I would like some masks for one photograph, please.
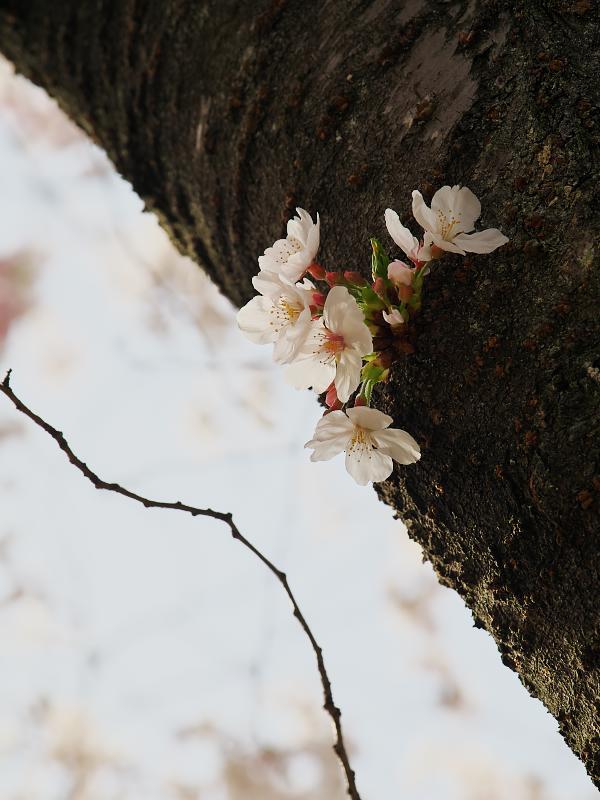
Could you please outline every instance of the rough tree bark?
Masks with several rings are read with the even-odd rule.
[[[390,204],[409,220],[410,189],[419,188],[427,195],[446,182],[468,184],[483,201],[485,227],[500,226],[512,243],[491,256],[446,258],[427,279],[423,312],[414,325],[415,353],[394,368],[392,379],[374,402],[419,439],[424,455],[418,466],[398,469],[377,491],[398,512],[445,584],[461,593],[476,622],[494,636],[504,661],[556,718],[567,742],[600,786],[599,694],[600,654],[598,602],[600,477],[598,336],[599,262],[598,106],[600,18],[595,0],[529,0],[521,5],[499,0],[301,0],[206,0],[28,0],[0,0],[0,48],[22,73],[48,90],[101,147],[167,228],[179,249],[195,258],[236,305],[249,299],[257,255],[280,234],[296,203],[322,213],[322,264],[369,272],[368,234],[387,240],[382,211]]]

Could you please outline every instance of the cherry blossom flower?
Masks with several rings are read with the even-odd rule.
[[[287,221],[287,237],[276,241],[272,247],[266,249],[263,256],[258,259],[260,270],[277,273],[292,283],[300,280],[308,268],[313,262],[319,247],[320,239],[320,221],[318,212],[316,224],[308,212],[301,208],[296,208],[299,216]]]
[[[385,220],[387,229],[392,239],[415,264],[425,263],[431,259],[431,253],[429,245],[421,242],[400,222],[398,213],[388,208],[385,212]]]
[[[328,293],[321,318],[312,321],[307,335],[295,361],[291,363],[286,372],[286,379],[295,387],[301,389],[312,387],[317,392],[324,392],[333,381],[339,400],[346,403],[359,384],[363,356],[372,352],[373,346],[371,333],[365,323],[363,313],[352,296],[345,287],[335,286]]]
[[[412,194],[412,208],[415,219],[425,229],[425,245],[436,245],[439,249],[464,255],[468,252],[479,253],[489,253],[509,241],[498,229],[488,229],[480,232],[472,233],[475,221],[479,218],[481,211],[481,204],[473,192],[466,187],[454,186],[444,186],[436,192],[432,199],[431,208],[426,205],[420,192],[415,190]]]
[[[308,333],[311,320],[310,305],[313,299],[314,285],[306,279],[301,283],[294,285],[282,279],[275,272],[260,272],[253,280],[253,285],[261,294],[253,298],[237,313],[238,326],[248,339],[259,344],[274,342],[274,360],[279,363],[289,363],[296,356]]]
[[[405,320],[401,313],[398,309],[394,308],[389,313],[384,310],[382,312],[383,317],[386,322],[393,328],[395,328],[405,324]]]
[[[411,464],[420,459],[420,449],[416,441],[406,431],[388,428],[393,421],[391,417],[374,408],[362,406],[347,409],[346,413],[340,410],[327,413],[317,424],[313,439],[306,443],[304,447],[313,449],[311,461],[329,460],[343,451],[346,453],[345,462],[347,470],[358,484],[363,485],[384,480],[392,473],[394,460],[401,464]]]

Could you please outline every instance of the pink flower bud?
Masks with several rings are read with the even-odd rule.
[[[367,285],[367,281],[359,272],[347,270],[343,274],[346,281],[351,284],[358,286],[363,286]]]
[[[388,279],[393,282],[397,286],[411,286],[414,272],[415,270],[400,260],[394,260],[388,266]]]
[[[320,264],[314,263],[307,268],[307,272],[314,278],[317,280],[324,280],[326,276],[326,271]]]
[[[384,309],[383,314],[383,318],[392,328],[400,326],[405,324],[405,321],[402,315],[398,309],[392,309],[391,313],[387,313]]]

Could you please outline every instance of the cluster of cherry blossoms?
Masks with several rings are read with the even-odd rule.
[[[312,449],[311,461],[328,460],[345,450],[347,470],[360,485],[385,480],[392,472],[394,460],[401,464],[415,463],[420,457],[419,445],[407,432],[389,427],[393,419],[370,406],[374,385],[387,379],[392,363],[413,350],[407,335],[410,319],[420,310],[423,284],[432,262],[447,253],[489,253],[509,240],[497,229],[472,232],[481,212],[480,201],[467,187],[445,186],[436,192],[429,208],[418,190],[412,193],[412,214],[425,233],[419,240],[400,221],[397,213],[389,208],[384,212],[388,233],[410,262],[389,259],[378,240],[371,237],[371,282],[355,271],[329,272],[315,260],[320,245],[320,220],[298,207],[298,216],[288,221],[286,238],[278,240],[258,258],[260,270],[251,282],[259,293],[237,313],[239,329],[252,341],[259,344],[274,343],[274,360],[285,366],[286,379],[297,388],[324,392],[327,409],[307,447]]]

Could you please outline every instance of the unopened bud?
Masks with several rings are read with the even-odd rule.
[[[325,268],[315,262],[308,267],[307,271],[311,276],[317,280],[324,280],[327,274]]]
[[[398,286],[401,285],[411,285],[412,283],[413,275],[415,270],[400,260],[395,260],[388,265],[388,279]]]
[[[344,278],[347,282],[353,285],[359,286],[363,286],[367,285],[367,281],[359,272],[355,271],[348,270],[343,273]]]
[[[345,283],[342,274],[339,272],[327,272],[325,276],[325,280],[331,287]]]

